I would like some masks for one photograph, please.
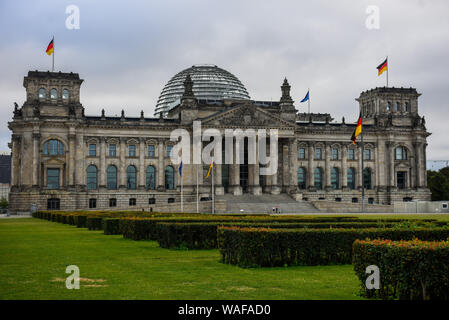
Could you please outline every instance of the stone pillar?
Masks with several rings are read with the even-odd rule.
[[[289,161],[289,147],[287,143],[286,145],[285,140],[284,140],[281,146],[282,154],[282,191],[287,193],[289,191],[290,187],[290,182]]]
[[[363,185],[363,180],[362,163],[362,159],[363,155],[361,146],[357,149],[358,159],[357,163],[358,165],[356,179],[357,177],[357,188],[361,190]]]
[[[120,160],[119,171],[119,188],[124,190],[127,186],[126,179],[126,168],[125,164],[126,160],[125,158],[126,154],[126,138],[120,138],[120,147],[119,156]]]
[[[75,185],[75,171],[76,163],[75,165],[76,151],[75,145],[76,143],[76,134],[74,133],[74,129],[75,128],[70,128],[70,132],[68,136],[69,140],[69,166],[68,170],[69,172],[69,176],[68,183],[70,187],[74,187]]]
[[[421,152],[421,145],[423,145],[419,142],[417,142],[413,144],[415,156],[414,160],[415,160],[413,164],[411,165],[415,166],[415,185],[417,188],[421,187],[421,157],[422,159]]]
[[[158,143],[158,163],[157,186],[157,190],[159,191],[163,191],[165,190],[165,186],[164,182],[165,178],[164,159],[164,140],[159,138]]]
[[[84,138],[83,133],[76,133],[76,146],[75,167],[75,180],[77,189],[85,190],[86,185],[84,179],[83,181],[84,175],[84,165],[85,161],[84,154],[85,147],[84,142]]]
[[[33,132],[33,149],[32,170],[32,186],[37,188],[39,184],[38,180],[39,162],[39,148],[40,136],[39,132]],[[39,130],[39,128],[36,129]]]
[[[138,185],[138,189],[143,190],[145,190],[146,169],[145,166],[145,142],[144,138],[141,137],[139,140],[139,160]]]
[[[258,151],[259,153],[258,146],[258,138],[256,135],[255,144],[255,149],[254,147],[255,153],[255,164],[251,164],[247,167],[249,167],[249,185],[251,193],[255,195],[261,195],[260,178],[259,158]],[[250,148],[248,146],[248,152],[252,152]]]
[[[312,190],[315,189],[314,184],[314,147],[313,142],[309,142],[308,147],[308,155],[307,153],[308,159],[308,170],[307,174],[308,182],[308,188]]]
[[[325,147],[325,176],[324,180],[325,184],[325,190],[329,191],[330,190],[332,189],[331,182],[331,169],[330,165],[331,153],[331,147],[329,142],[326,142]]]
[[[426,149],[428,144],[426,143],[424,143],[421,149],[422,149],[423,153],[422,161],[421,168],[422,166],[421,172],[422,170],[423,176],[422,185],[425,187],[427,187],[427,178],[426,161],[427,157],[426,156]]]
[[[222,164],[217,164],[215,165],[214,174],[214,182],[215,194],[218,195],[223,195],[224,193],[224,188],[222,184]]]
[[[230,173],[231,185],[232,193],[235,195],[242,195],[242,188],[240,185],[240,165],[237,161],[237,155],[239,151],[239,148],[236,142],[236,140],[234,137],[234,144],[233,142],[234,148],[234,164],[230,165]]]
[[[12,137],[12,147],[11,174],[11,186],[18,186],[20,183],[20,173],[19,162],[20,152],[21,136],[17,135],[18,134],[13,134]]]
[[[106,159],[105,161],[106,155],[106,138],[101,136],[100,141],[100,157],[99,176],[99,189],[103,189],[106,188]]]
[[[343,190],[344,191],[348,190],[347,180],[347,176],[348,168],[347,163],[348,149],[347,145],[342,145],[341,152],[341,165],[342,171],[341,178],[342,176],[341,186]]]
[[[298,158],[298,149],[297,142],[296,138],[292,138],[290,139],[289,140],[289,160],[290,182],[290,193],[294,193],[298,192],[298,166],[297,162]]]
[[[394,188],[395,186],[395,170],[394,151],[394,143],[392,142],[388,142],[387,145],[388,158],[389,164],[388,162],[389,168],[389,186],[390,188]]]

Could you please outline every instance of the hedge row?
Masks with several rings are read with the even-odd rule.
[[[429,241],[444,240],[449,236],[449,228],[444,227],[432,228],[400,229],[387,228],[367,229],[280,229],[248,228],[228,227],[219,227],[217,237],[218,247],[222,257],[222,262],[247,267],[252,267],[256,266],[265,267],[292,265],[312,265],[351,264],[352,245],[355,240],[369,238],[373,239],[410,240],[416,238]]]
[[[120,219],[116,218],[103,218],[102,221],[102,229],[104,230],[104,234],[107,235],[113,235],[120,234],[119,223]]]
[[[104,218],[98,217],[87,217],[86,225],[89,230],[102,230],[102,219]]]
[[[153,234],[149,233],[149,238],[153,238],[158,241],[160,246],[166,248],[208,249],[217,248],[217,226],[232,226],[243,227],[285,229],[283,228],[296,229],[300,228],[317,229],[342,228],[353,228],[358,229],[365,228],[394,227],[396,223],[375,223],[371,222],[367,223],[361,222],[320,223],[280,223],[276,222],[270,223],[257,223],[241,222],[237,223],[227,222],[205,222],[199,223],[159,222],[155,224],[155,231]]]
[[[449,299],[449,241],[435,242],[427,242],[418,240],[408,241],[374,240],[356,240],[353,245],[353,260],[354,269],[361,282],[361,291],[363,296],[385,299],[404,299],[408,300]],[[370,265],[376,265],[379,269],[380,289],[367,289],[365,283],[367,276],[365,268]]]

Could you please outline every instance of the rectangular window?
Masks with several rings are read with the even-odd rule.
[[[151,205],[156,203],[155,198],[149,198],[149,204]]]
[[[166,148],[167,154],[166,155],[167,157],[171,157],[172,148],[174,147],[170,146],[167,146],[167,150]]]
[[[52,168],[48,168],[47,171],[47,188],[50,189],[59,189],[60,173],[60,169]]]
[[[92,198],[93,199],[89,199],[89,208],[96,208],[96,199]]]
[[[305,159],[305,148],[299,148],[298,151],[298,159]]]
[[[372,150],[368,149],[363,150],[365,151],[365,160],[371,160],[371,151]]]
[[[60,199],[56,198],[51,198],[47,199],[47,210],[60,210]]]
[[[134,145],[130,145],[129,148],[129,157],[135,157],[136,155],[136,146]]]
[[[398,172],[397,173],[397,185],[398,189],[406,189],[406,172],[400,171]]]
[[[112,157],[116,157],[116,144],[110,144],[109,147],[109,156]]]
[[[317,160],[321,160],[322,158],[322,152],[321,148],[316,148],[315,151],[315,159]]]
[[[338,151],[340,151],[336,148],[333,148],[332,151],[332,159],[334,160],[338,160],[339,156],[338,158]]]
[[[117,202],[116,198],[110,198],[109,201],[109,207],[115,207],[117,206]]]
[[[355,160],[355,150],[353,149],[349,149],[348,152],[348,159],[351,160]]]
[[[155,146],[153,145],[148,145],[148,157],[155,157]]]
[[[136,204],[136,198],[130,198],[129,201],[129,206],[135,206]]]
[[[96,156],[96,144],[89,144],[89,156]]]

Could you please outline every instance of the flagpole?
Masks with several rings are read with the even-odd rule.
[[[182,167],[181,168],[181,173],[180,177],[181,181],[181,210],[182,214],[184,212],[183,207],[183,182]],[[182,165],[182,162],[181,163]]]
[[[196,165],[196,180],[197,184],[196,193],[196,205],[197,213],[199,213],[199,178],[198,174],[199,170],[198,169],[198,165]]]
[[[55,48],[54,35],[53,38],[53,47],[52,62],[52,72],[54,72],[54,60],[55,52]]]
[[[308,101],[308,112],[310,116],[310,88],[308,88],[308,98],[309,96]]]
[[[212,214],[214,214],[214,166],[212,161],[212,173],[211,171],[212,177]]]
[[[388,82],[389,68],[388,59],[388,55],[386,58],[387,63],[387,67],[386,82],[387,84],[386,85],[388,89]]]
[[[362,185],[362,213],[365,213],[365,194],[364,175],[364,150],[363,131],[363,114],[361,110],[361,117],[362,121],[361,126],[361,134],[360,132],[361,138],[361,145],[362,153],[361,158],[362,156],[361,163],[361,167]]]

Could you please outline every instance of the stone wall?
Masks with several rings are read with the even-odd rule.
[[[350,203],[334,202],[322,200],[317,201],[311,201],[312,204],[318,209],[323,212],[332,213],[360,213],[362,210],[361,203]],[[366,204],[365,212],[370,213],[393,213],[394,209],[392,205],[378,205]]]

